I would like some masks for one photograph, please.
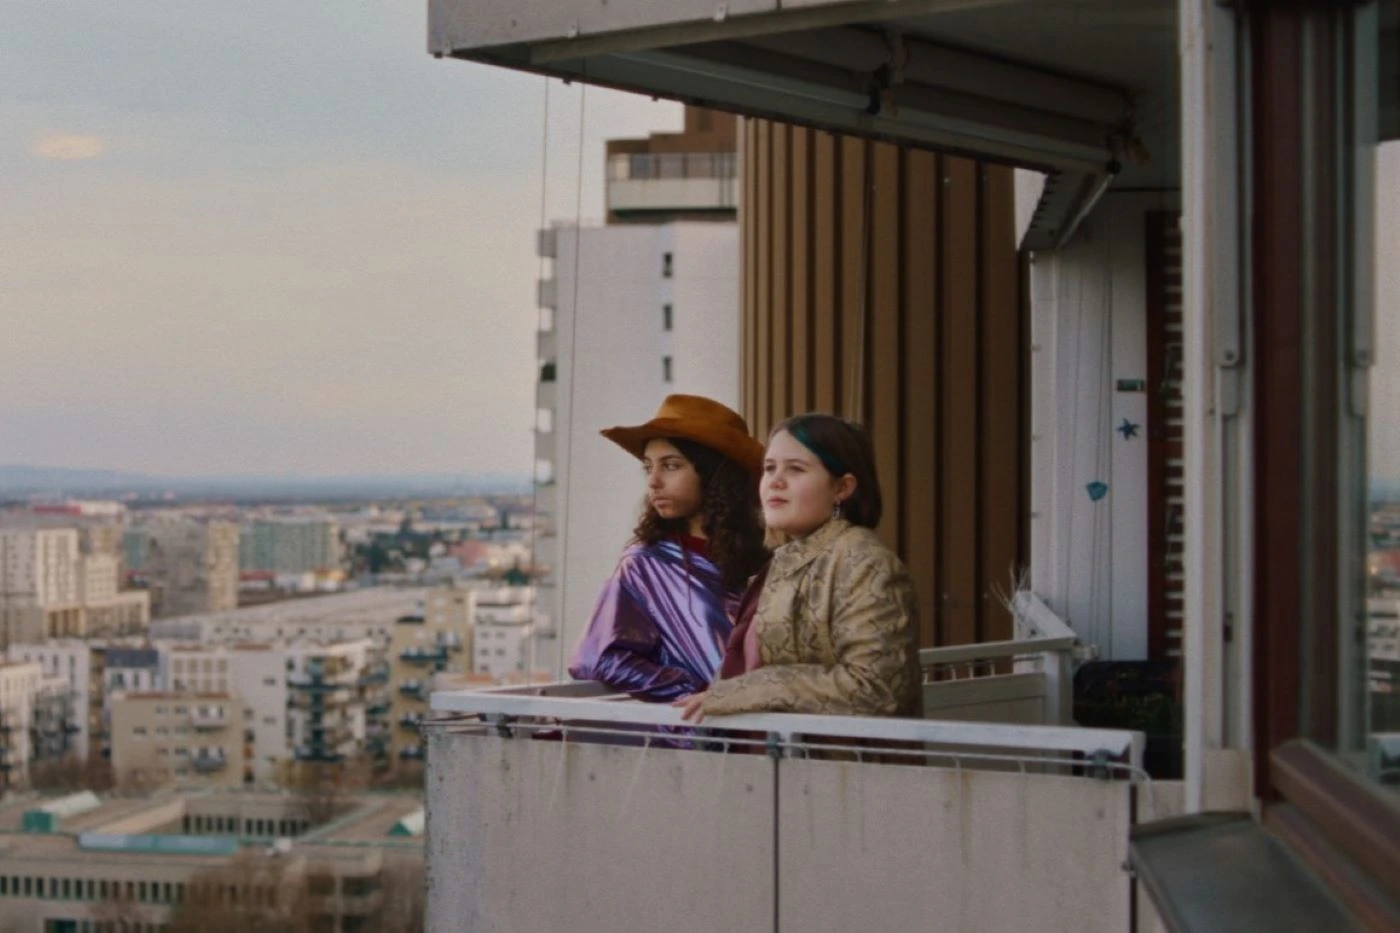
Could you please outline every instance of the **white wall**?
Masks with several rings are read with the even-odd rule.
[[[286,732],[288,691],[285,666],[286,652],[279,649],[232,650],[232,688],[242,702],[245,713],[244,727],[253,731],[254,737],[252,752],[255,779],[269,780],[275,777],[276,763],[292,755]]]
[[[553,446],[556,512],[553,522],[556,539],[540,550],[553,558],[555,590],[546,608],[561,634],[548,648],[555,656],[537,658],[537,666],[560,674],[588,622],[601,585],[613,570],[639,514],[644,488],[639,463],[599,435],[601,428],[648,421],[667,393],[705,394],[737,409],[739,374],[739,258],[737,225],[729,223],[680,223],[660,226],[622,225],[585,229],[579,241],[573,229],[559,229],[555,276],[558,283],[556,407],[553,418],[553,438],[542,441],[541,450]],[[664,331],[663,305],[672,304],[674,330]],[[662,357],[672,356],[672,382],[664,382]],[[673,277],[662,277],[664,255],[671,252]],[[583,276],[574,287],[574,244]],[[552,595],[542,587],[542,600]]]
[[[1148,599],[1148,394],[1116,390],[1118,380],[1146,380],[1145,212],[1177,208],[1175,194],[1107,194],[1065,250],[1037,254],[1031,271],[1032,393],[1031,586],[1104,658],[1128,660],[1146,658]],[[1108,494],[1096,503],[1085,488],[1095,480],[1108,484]],[[1136,437],[1127,440],[1115,429],[1126,419],[1139,426]]]

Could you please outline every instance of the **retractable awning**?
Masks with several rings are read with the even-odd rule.
[[[478,61],[795,123],[1036,169],[1049,176],[1026,243],[1041,247],[1060,241],[1117,175],[1145,171],[1162,139],[1175,141],[1177,88],[1175,0],[726,0],[562,0],[524,5],[513,0],[429,0],[429,50],[434,54]]]

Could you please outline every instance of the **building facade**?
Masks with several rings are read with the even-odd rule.
[[[239,535],[238,525],[228,522],[165,518],[140,527],[148,539],[141,571],[152,593],[152,615],[165,617],[231,610],[237,608]]]
[[[241,529],[239,564],[242,571],[272,571],[276,573],[300,574],[339,569],[343,560],[339,524],[330,517],[297,515],[258,518]]]
[[[608,143],[608,225],[593,227],[557,226],[541,232],[539,249],[553,269],[539,284],[540,317],[536,473],[539,520],[536,560],[547,571],[541,585],[540,600],[557,638],[547,648],[548,666],[560,672],[586,625],[598,591],[627,542],[640,511],[642,488],[636,464],[597,433],[604,427],[646,421],[668,393],[705,395],[737,409],[740,401],[739,342],[739,243],[736,216],[735,122],[729,115],[688,109],[685,132]]]
[[[242,703],[228,692],[168,691],[164,692],[127,692],[114,700],[111,710],[111,759],[115,779],[122,785],[154,787],[168,782],[217,786],[241,785],[245,770],[244,716]]]

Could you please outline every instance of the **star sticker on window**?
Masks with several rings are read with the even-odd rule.
[[[1115,429],[1126,440],[1136,437],[1140,426],[1125,417],[1120,425]]]

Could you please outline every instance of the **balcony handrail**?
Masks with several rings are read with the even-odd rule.
[[[925,668],[945,664],[961,663],[970,661],[993,660],[1019,658],[1031,655],[1071,650],[1078,641],[1074,636],[997,641],[921,649],[919,653],[921,667]]]
[[[627,181],[680,180],[720,180],[736,178],[738,168],[737,153],[731,150],[726,151],[646,153],[617,153],[608,158],[608,174],[610,182]]]
[[[1142,733],[1126,730],[1054,726],[998,724],[882,717],[840,716],[787,713],[756,713],[708,719],[699,728],[702,733],[737,731],[764,733],[781,745],[811,739],[852,739],[945,746],[974,753],[1008,751],[1037,754],[1081,754],[1087,758],[1123,762],[1136,772],[1141,768],[1144,739]],[[651,726],[696,728],[680,718],[680,711],[671,705],[573,696],[549,689],[572,684],[553,684],[536,687],[537,695],[520,695],[514,688],[433,692],[430,707],[436,712],[474,715],[501,726],[515,720],[538,719],[579,722],[581,731],[597,725]]]

